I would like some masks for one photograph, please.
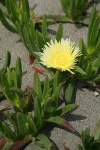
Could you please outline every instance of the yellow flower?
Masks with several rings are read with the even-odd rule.
[[[48,68],[53,68],[57,69],[61,71],[66,71],[66,70],[72,73],[74,72],[70,71],[75,68],[75,65],[78,60],[77,57],[81,55],[79,48],[80,47],[75,46],[75,43],[71,42],[70,39],[66,38],[68,39],[61,39],[60,43],[59,41],[58,43],[56,39],[53,43],[52,39],[49,44],[48,42],[44,47],[43,49],[43,53],[41,53],[41,58],[40,56],[41,62],[41,63],[47,67]]]

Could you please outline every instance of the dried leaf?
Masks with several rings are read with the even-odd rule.
[[[62,125],[65,127],[69,129],[74,132],[76,132],[76,130],[69,122],[65,120],[64,124]]]
[[[18,150],[25,145],[31,141],[31,138],[29,137],[25,137],[24,139],[17,141],[13,144],[9,150]]]
[[[0,110],[6,110],[10,109],[10,105],[3,105],[5,106],[0,106]]]
[[[44,71],[34,66],[32,66],[32,69],[36,72],[41,74],[45,74],[43,73]]]
[[[32,54],[30,52],[29,57],[29,64],[32,65],[33,63],[33,59],[34,59]]]
[[[2,148],[6,143],[7,141],[4,139],[0,139],[0,149],[2,149]]]
[[[71,150],[66,146],[64,144],[63,148],[64,146],[64,150]]]

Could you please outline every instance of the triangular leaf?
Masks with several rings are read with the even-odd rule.
[[[51,150],[51,149],[53,145],[52,144],[47,137],[48,136],[46,136],[43,134],[39,134],[36,138],[35,144],[41,147],[41,148],[45,148],[47,150]]]
[[[75,84],[75,80],[72,79],[70,82],[70,84],[69,82],[65,92],[65,99],[67,104],[70,103],[71,103],[72,97],[73,92]]]
[[[56,34],[56,39],[58,42],[62,40],[61,39],[63,35],[63,27],[61,23],[60,22],[57,33]]]
[[[77,72],[81,74],[81,75],[85,75],[86,73],[86,72],[82,70],[79,66],[76,65],[75,70]]]
[[[100,118],[99,121],[98,121],[94,130],[93,134],[96,140],[97,138],[97,141],[100,137]]]
[[[34,85],[33,86],[34,94],[38,95],[38,96],[41,100],[42,96],[42,93],[41,82],[39,77],[37,73],[35,73],[34,76],[34,84],[33,82]]]
[[[8,50],[7,52],[6,59],[5,63],[3,67],[3,71],[6,72],[8,66],[9,68],[11,61],[11,54]]]
[[[68,122],[64,119],[58,116],[54,117],[51,117],[45,121],[57,124],[67,128],[74,132],[76,131],[74,127]]]
[[[5,27],[6,28],[10,31],[16,33],[17,33],[17,31],[15,27],[9,24],[8,20],[7,20],[2,12],[1,8],[0,10],[0,20]]]
[[[47,24],[46,17],[45,14],[42,20],[42,34],[45,39],[47,39]]]
[[[70,111],[74,109],[74,107],[75,109],[77,105],[75,104],[71,104],[67,105],[59,109],[55,112],[56,115],[61,116]]]
[[[28,127],[27,119],[25,115],[21,113],[18,113],[17,116],[17,120],[19,131],[20,131],[21,135],[25,135],[29,134],[29,125]]]

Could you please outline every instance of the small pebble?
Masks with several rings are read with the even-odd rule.
[[[100,95],[99,94],[96,90],[94,93],[94,94],[96,97]]]

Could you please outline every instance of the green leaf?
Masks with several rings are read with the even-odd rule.
[[[42,96],[42,91],[40,79],[37,73],[35,73],[34,76],[34,82],[33,89],[35,93],[34,94],[38,95],[38,96],[41,100]]]
[[[13,131],[7,126],[9,125],[4,122],[2,122],[2,126],[4,130],[4,134],[5,134],[7,138],[11,139],[13,141],[15,139],[15,135]]]
[[[26,13],[28,21],[30,18],[30,11],[29,4],[28,0],[22,0],[23,9],[23,13]]]
[[[71,16],[70,15],[70,1],[68,0],[60,0],[62,7],[67,17]]]
[[[8,20],[7,20],[2,12],[1,8],[0,10],[0,20],[5,27],[6,28],[10,31],[16,33],[17,33],[17,31],[15,27],[9,24]]]
[[[12,86],[17,87],[17,79],[15,70],[12,70],[11,76],[12,80]]]
[[[78,24],[79,23],[83,25],[88,26],[89,24],[89,16],[85,16],[85,18],[80,18],[82,19],[78,20]]]
[[[91,39],[90,41],[92,34],[91,36],[92,32],[91,34],[92,29],[96,16],[96,6],[94,4],[90,18],[88,30],[88,37],[87,44],[89,48],[91,45]]]
[[[34,118],[33,118],[31,113],[28,113],[28,118],[29,128],[32,134],[35,135],[33,134],[37,132],[36,124],[35,126]]]
[[[9,84],[7,78],[7,77],[4,72],[3,74],[2,72],[1,76],[1,80],[3,91],[5,91],[5,88],[3,87],[7,87],[9,90]],[[8,68],[7,69],[8,71]]]
[[[74,107],[75,109],[77,105],[75,104],[69,104],[59,109],[55,112],[56,115],[61,116],[70,111],[74,109]]]
[[[17,94],[20,98],[24,98],[25,96],[24,92],[20,89],[15,87],[11,87],[10,90],[11,91]]]
[[[67,128],[74,132],[76,131],[74,127],[68,122],[64,119],[58,116],[54,116],[56,117],[51,117],[45,121],[57,124]]]
[[[96,82],[100,81],[100,74],[98,74],[97,77],[94,78],[95,83]]]
[[[16,63],[16,67],[15,70],[16,74],[17,86],[19,88],[21,88],[22,80],[22,69],[21,60],[18,56]]]
[[[83,131],[82,130],[82,135],[81,136],[84,147],[86,147],[87,144],[89,139],[90,139],[90,130],[91,129],[87,128]]]
[[[48,136],[46,136],[43,134],[39,134],[36,138],[35,144],[38,146],[42,147],[40,148],[45,148],[47,150],[51,150],[51,148],[53,145],[52,144],[47,137]]]
[[[58,42],[61,41],[63,34],[63,27],[61,23],[60,22],[58,29],[58,31],[56,33],[56,39]]]
[[[62,88],[63,83],[61,83],[55,88],[55,90],[52,95],[54,94],[54,99],[55,99],[54,101],[57,101],[59,95]],[[53,100],[52,101],[53,101]]]
[[[99,121],[97,123],[93,133],[94,138],[98,140],[100,136],[100,118]]]
[[[45,17],[48,19],[54,20],[53,21],[54,24],[56,20],[56,22],[61,22],[63,22],[61,23],[69,22],[73,23],[72,22],[67,16],[61,15],[49,15]]]
[[[88,137],[88,140],[85,142],[87,142],[86,145],[88,145],[88,146],[91,150],[92,145],[94,145],[95,141],[93,136],[91,134],[89,139]]]
[[[10,88],[10,86],[9,86],[7,78],[5,74],[2,74],[1,76],[1,80],[2,84],[3,92],[8,101],[13,105],[14,105],[15,97],[15,95],[11,92],[9,92]]]
[[[55,89],[55,90],[52,95],[51,98],[51,112],[55,112],[58,106],[58,97],[62,87],[62,83],[60,83]]]
[[[6,72],[7,71],[7,67],[9,67],[11,62],[11,54],[8,50],[7,52],[6,59],[5,63],[3,67],[3,72]]]
[[[70,84],[69,82],[65,92],[65,99],[67,104],[70,103],[71,103],[72,97],[73,92],[75,84],[75,80],[73,78],[70,82]]]
[[[39,128],[41,127],[43,122],[42,111],[40,99],[37,97],[36,97],[34,101],[34,116],[36,124],[36,127]]]
[[[95,20],[92,28],[90,40],[91,44],[90,46],[93,47],[97,46],[96,45],[98,32],[99,31],[98,28],[99,30],[99,25],[100,21],[99,18],[96,18]],[[90,51],[90,53],[91,53],[91,52]]]
[[[9,150],[11,147],[13,143],[14,142],[7,142],[3,147],[1,150]]]
[[[2,121],[0,119],[0,131],[1,135],[5,136],[4,131],[3,124],[2,126]]]
[[[4,6],[6,5],[4,5],[1,3],[0,2],[0,7],[3,13],[3,14],[7,15],[7,8]]]
[[[19,138],[20,133],[19,132],[17,120],[17,118],[14,114],[7,112],[5,112],[5,115],[9,121],[10,121],[14,128],[14,130],[15,140],[18,136]]]
[[[10,12],[12,12],[11,8],[11,4],[9,0],[4,1],[6,2],[7,12],[8,10],[8,14],[10,17],[12,13]]]
[[[36,39],[38,47],[39,47],[39,51],[41,52],[45,42],[44,43],[44,38],[42,34],[37,30],[36,31]]]
[[[25,26],[23,27],[22,36],[24,40],[25,45],[30,53],[32,53],[34,49],[32,45],[34,45],[34,43],[31,43],[31,40],[29,32],[27,28],[29,28]]]
[[[25,115],[21,113],[18,113],[17,116],[17,121],[19,130],[22,136],[23,134],[24,136],[30,133],[29,130],[29,125],[27,121],[27,119]]]
[[[66,5],[65,7],[65,0],[60,0],[62,7],[64,12],[67,12],[65,11],[67,8],[65,10]]]
[[[53,91],[55,91],[57,86],[58,86],[59,79],[58,81],[59,77],[59,73],[58,70],[55,74],[53,81]]]
[[[10,69],[11,68],[7,68],[7,77],[9,77],[5,80],[8,80],[8,85],[9,83],[8,87],[14,86],[13,85],[12,73]],[[6,83],[6,85],[7,85],[7,84]]]
[[[22,31],[21,31],[21,36],[22,36],[24,42],[26,47],[26,46],[29,52],[32,54],[33,54],[34,57],[35,57],[34,52],[38,52],[39,51],[35,45],[33,41],[35,35],[32,37],[32,35],[30,34],[30,30],[29,29],[30,29],[30,27],[29,24],[25,24]],[[33,39],[32,38],[33,38]]]
[[[15,24],[16,21],[20,22],[19,15],[20,17],[19,10],[17,4],[14,0],[11,0],[9,3],[10,7],[9,5],[10,9],[9,12],[11,13],[10,16],[11,21]]]
[[[47,95],[49,88],[49,80],[47,75],[44,82],[43,94],[42,98],[43,96],[43,100]]]
[[[96,68],[99,68],[100,64],[100,55],[92,62],[92,66]]]
[[[7,139],[3,136],[2,136],[0,132],[0,150],[2,150],[2,147],[3,149],[6,143],[7,143]],[[5,150],[7,150],[6,148]],[[8,150],[9,150],[9,149],[8,148]]]
[[[42,34],[46,41],[47,37],[47,24],[46,17],[45,14],[42,20]]]
[[[79,143],[78,145],[78,149],[81,150],[85,150],[83,148]]]
[[[82,70],[79,66],[76,65],[75,70],[77,72],[81,74],[81,75],[85,75],[86,73],[86,72]]]
[[[76,19],[74,15],[75,15],[76,11],[75,13],[75,0],[71,0],[70,3],[70,10],[71,16],[73,20]]]
[[[18,11],[17,2],[16,0],[6,0],[6,5],[8,13],[12,20],[13,12],[12,7],[14,7],[15,9],[15,6]],[[16,11],[15,10],[15,12],[16,12]]]
[[[94,140],[91,144],[90,148],[93,150],[100,150],[100,140]]]
[[[91,77],[92,71],[92,63],[90,63],[92,62],[88,63],[88,65],[86,69],[86,76],[87,78]]]
[[[78,0],[60,0],[61,2],[61,3],[63,10],[68,18],[69,18],[69,22],[79,22],[81,18],[85,17],[83,16],[86,11],[86,7],[87,7],[88,0],[80,0],[82,1]]]
[[[29,30],[28,28],[30,35],[32,44],[33,43],[35,43],[36,37],[35,24],[32,20],[30,20],[29,25]]]
[[[16,74],[19,74],[20,77],[22,77],[22,68],[21,61],[20,57],[18,57],[16,63]]]
[[[85,62],[84,58],[85,58],[86,55],[87,57],[87,51],[86,47],[82,38],[80,40],[79,47],[82,55],[80,57],[79,62],[79,66],[80,68],[84,68]]]
[[[100,40],[97,41],[99,41],[97,45],[92,49],[91,55],[96,57],[97,56],[100,54]]]

